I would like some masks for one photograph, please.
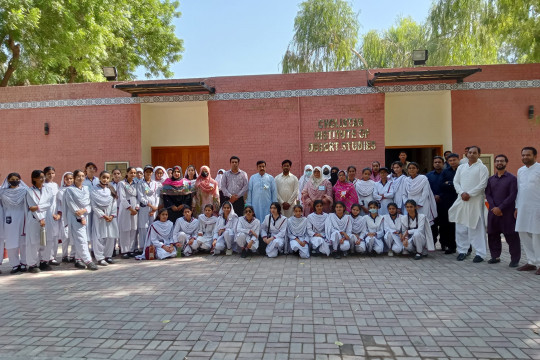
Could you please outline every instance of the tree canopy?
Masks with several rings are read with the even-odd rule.
[[[353,49],[363,56],[369,68],[412,67],[412,50],[427,49],[429,53],[428,65],[434,66],[540,62],[540,0],[434,0],[425,22],[418,23],[409,17],[399,17],[394,25],[383,31],[370,30],[357,41],[353,32],[346,31],[350,23],[359,24],[350,4],[343,1],[329,0],[306,0],[301,4],[301,8],[295,20],[295,34],[283,60],[283,72],[333,71],[340,70],[353,70],[366,66],[351,57]],[[328,24],[320,24],[315,28],[310,26],[320,14],[333,11],[337,3],[348,9],[340,12],[347,15],[347,22],[332,21]],[[320,27],[327,32],[342,34],[346,40],[338,52],[331,52],[335,47],[333,42],[315,36],[321,32]],[[310,57],[303,54],[313,54],[315,48],[318,54],[332,53],[333,57]],[[318,5],[318,12],[308,12],[304,9]]]
[[[0,86],[17,85],[79,82],[104,80],[102,73],[102,66],[116,66],[119,80],[133,80],[137,67],[145,67],[147,77],[158,76],[171,77],[170,65],[182,59],[183,41],[174,34],[173,19],[180,16],[177,1],[163,0],[91,0],[81,1],[59,0],[0,0]]]

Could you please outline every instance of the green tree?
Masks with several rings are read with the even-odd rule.
[[[372,30],[363,36],[361,49],[361,53],[365,59],[369,68],[393,68],[408,67],[412,66],[412,51],[418,49],[426,49],[428,45],[428,30],[425,25],[416,23],[413,19],[409,17],[398,18],[395,25],[382,32]]]
[[[173,18],[181,16],[177,10],[178,2],[166,0],[93,0],[81,1],[59,0],[0,0],[0,86],[30,84],[60,83],[104,80],[101,66],[117,66],[120,81],[133,79],[136,68],[142,65],[146,70],[146,76],[172,76],[169,65],[180,60],[183,49],[183,41],[174,35]]]
[[[348,2],[341,0],[307,0],[300,4],[300,10],[295,18],[294,35],[282,60],[282,73],[288,73],[330,71],[349,70],[357,67],[357,61],[352,51],[357,45],[359,28],[358,15],[353,11],[352,7]]]

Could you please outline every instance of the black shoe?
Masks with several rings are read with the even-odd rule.
[[[41,262],[39,266],[39,269],[42,271],[51,271],[53,270],[51,266],[47,263],[49,262]]]
[[[457,261],[462,261],[466,258],[466,254],[462,253],[460,253],[457,257]]]
[[[76,260],[74,266],[79,269],[86,269],[86,265],[80,260]]]
[[[515,268],[519,266],[519,262],[510,262],[509,267]]]
[[[247,256],[247,251],[244,247],[241,251],[241,258],[246,258]]]
[[[476,255],[473,260],[474,263],[479,263],[484,261],[484,259],[478,255]]]
[[[91,263],[86,264],[86,269],[89,270],[93,271],[98,270],[98,269],[97,265],[93,262],[89,262]]]
[[[141,250],[137,250],[132,253],[135,255],[142,255],[143,252]]]
[[[491,264],[500,263],[501,259],[500,261],[500,258],[491,258],[488,262],[488,264]]]
[[[28,268],[28,272],[31,273],[40,273],[41,271],[38,266],[34,265],[36,266],[31,266]]]
[[[342,253],[343,257],[347,257],[348,255],[348,251],[342,251]]]
[[[28,271],[26,264],[25,266],[25,264],[21,264],[20,266],[19,264],[20,272],[23,273]]]
[[[75,263],[76,259],[74,257],[70,257],[69,259],[69,263]]]
[[[112,257],[116,257],[117,255],[117,254],[116,250],[113,250],[113,252]]]
[[[456,250],[454,249],[449,249],[449,248],[445,250],[445,254],[455,254],[456,252]]]
[[[467,256],[471,254],[472,252],[472,246],[470,246],[467,252]]]
[[[64,263],[69,263],[69,258],[67,257],[63,257],[61,261]]]
[[[132,258],[136,256],[134,252],[130,252],[129,254],[128,252],[128,256]]]
[[[109,258],[105,258],[105,261],[109,264],[114,264],[115,262],[110,256]]]
[[[422,254],[418,253],[417,252],[414,258],[414,260],[418,260],[422,259]]]
[[[130,258],[129,253],[125,253],[121,255],[122,259],[129,259]]]
[[[339,250],[335,251],[334,251],[333,255],[335,259],[341,259],[341,255]]]
[[[49,265],[55,266],[59,266],[61,264],[56,260],[54,259],[49,261]]]
[[[20,272],[20,267],[21,269],[20,265],[18,266],[13,267],[11,271],[10,270],[10,274],[16,274]]]

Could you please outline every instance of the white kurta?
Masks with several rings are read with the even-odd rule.
[[[540,163],[536,163],[529,167],[524,166],[519,169],[517,174],[518,188],[518,193],[516,201],[517,216],[516,223],[516,231],[521,232],[527,232],[533,234],[540,234]]]
[[[80,189],[74,186],[70,186],[64,193],[64,198],[65,208],[67,213],[66,217],[69,229],[70,236],[76,249],[76,256],[84,262],[88,263],[92,261],[88,248],[88,227],[91,211],[90,196],[88,187],[84,186]],[[75,215],[77,211],[84,208],[87,212],[80,216]],[[76,220],[85,219],[87,225],[83,225],[81,221]],[[86,202],[81,202],[84,198]]]
[[[416,246],[420,241],[424,246],[424,250],[431,251],[435,250],[431,228],[426,216],[422,214],[418,214],[417,218],[413,220],[409,219],[408,215],[401,216],[401,232],[405,234],[406,230],[414,242],[415,235],[418,238]],[[417,251],[420,253],[425,253],[425,251]]]
[[[240,248],[246,247],[249,242],[253,241],[251,249],[254,253],[257,250],[259,245],[258,236],[260,233],[260,221],[254,217],[250,223],[244,216],[243,216],[238,219],[235,233],[236,235],[235,241]],[[250,231],[251,231],[257,235],[250,235]]]
[[[352,237],[352,221],[351,216],[346,214],[340,218],[334,213],[330,213],[325,222],[325,232],[327,237],[332,243],[334,251],[339,249],[340,250],[346,251],[350,249],[350,241],[344,241],[343,244],[339,244],[339,240],[343,237],[340,232],[345,232],[349,238]]]
[[[476,228],[480,218],[483,222],[484,207],[485,189],[487,185],[489,174],[487,167],[483,164],[481,160],[477,160],[473,165],[465,164],[460,165],[457,170],[453,181],[455,189],[458,195],[457,199],[449,210],[449,221],[471,228]],[[461,197],[462,193],[468,193],[470,197],[469,201],[463,201]]]
[[[276,257],[279,252],[283,252],[286,239],[287,239],[287,218],[281,215],[277,220],[273,220],[272,214],[268,214],[265,218],[261,225],[261,237],[274,237],[274,240],[268,244],[267,243],[266,252],[267,256],[272,257]]]
[[[34,212],[30,211],[27,212],[26,223],[27,244],[29,240],[33,244],[39,244],[40,234],[40,228],[39,221],[45,218],[45,226],[47,238],[47,246],[51,249],[53,248],[48,246],[53,242],[53,227],[58,224],[52,219],[51,209],[55,198],[50,188],[43,186],[41,191],[33,186],[27,189],[27,195],[26,199],[28,207],[38,206],[38,210]],[[40,259],[44,261],[50,259]]]
[[[110,195],[110,190],[107,188],[104,189],[98,186],[99,187],[95,187],[91,193],[91,204],[93,220],[93,233],[97,239],[113,238],[118,238],[119,234],[118,226],[116,221],[107,222],[102,216],[110,216],[117,217],[117,204],[115,199],[113,199],[108,206],[100,206],[97,201],[92,194],[93,191],[97,191],[105,193],[108,191]]]
[[[432,225],[434,220],[438,216],[435,199],[430,186],[428,178],[424,175],[417,175],[414,179],[411,177],[407,177],[404,181],[404,196],[403,201],[404,205],[407,200],[414,200],[419,207],[418,212],[425,215]]]
[[[382,215],[389,213],[387,209],[388,204],[394,201],[394,192],[393,181],[389,180],[383,185],[380,181],[375,183],[375,186],[373,196],[375,200],[379,201],[380,205],[379,214]],[[384,195],[384,200],[383,198]]]
[[[14,189],[8,188],[2,190],[0,197],[4,213],[4,217],[0,220],[3,224],[3,237],[5,240],[5,245],[7,249],[19,248],[20,241],[24,241],[25,231],[24,227],[25,223],[26,208],[26,189],[20,186]]]
[[[149,216],[151,209],[148,205],[153,205],[151,206],[157,207],[159,204],[160,183],[152,180],[148,183],[144,179],[137,184],[137,198],[140,207],[138,215],[138,229],[147,229],[149,225],[153,223],[156,217],[157,211],[151,216]]]
[[[137,215],[131,215],[129,208],[138,209],[137,192],[137,184],[134,182],[131,184],[124,180],[118,184],[118,223],[119,231],[123,232],[128,231],[132,231],[137,230]],[[122,249],[123,252],[128,251],[131,249],[126,250]]]
[[[370,201],[374,200],[373,196],[375,188],[375,183],[371,180],[365,181],[360,179],[356,182],[355,187],[358,196],[359,204],[362,206],[367,208]],[[361,215],[365,215],[368,214],[361,208]]]
[[[296,176],[291,173],[285,177],[282,173],[275,177],[275,181],[277,190],[277,200],[280,204],[287,203],[291,205],[288,210],[283,209],[283,215],[290,218],[293,214],[293,207],[298,197],[299,193],[299,182]]]

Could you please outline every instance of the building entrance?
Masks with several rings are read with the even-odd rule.
[[[201,166],[209,164],[209,146],[169,146],[165,147],[151,147],[151,154],[152,164],[164,166],[166,168],[170,168],[176,165],[180,165],[185,173],[187,165],[194,165],[198,173]],[[217,172],[217,169],[210,169],[214,172]],[[216,174],[212,174],[214,178]]]
[[[438,155],[443,156],[443,145],[427,145],[425,146],[421,146],[385,147],[385,163],[388,168],[390,168],[392,162],[399,160],[399,155],[401,151],[405,151],[407,154],[407,161],[412,162],[412,161],[417,162],[420,166],[420,173],[425,174],[433,169],[432,163],[433,161],[433,157]]]

